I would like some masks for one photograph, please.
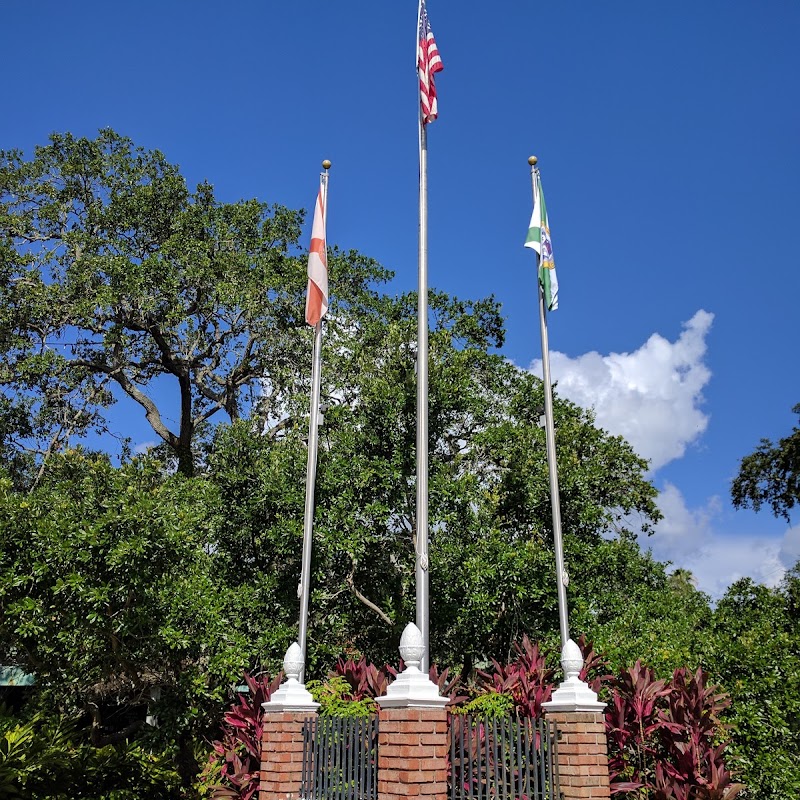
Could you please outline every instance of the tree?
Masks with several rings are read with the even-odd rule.
[[[521,631],[549,635],[558,627],[549,492],[544,440],[535,409],[543,399],[541,382],[491,351],[502,342],[502,321],[495,300],[467,302],[431,291],[429,416],[432,658],[468,669],[473,662],[504,654]],[[394,660],[401,630],[414,615],[415,487],[415,388],[416,296],[380,299],[374,312],[324,340],[322,393],[326,407],[318,470],[308,657],[329,666],[344,647],[380,660]],[[603,533],[646,529],[657,516],[654,487],[643,477],[646,466],[624,441],[596,429],[590,414],[559,398],[557,414],[564,525],[575,556],[574,573],[580,576],[584,550],[603,546]],[[209,456],[209,480],[224,479],[232,510],[226,536],[232,552],[250,554],[254,538],[261,554],[275,554],[281,561],[269,568],[277,574],[299,575],[302,468],[296,441],[303,429],[287,425],[280,440],[247,444],[245,429],[234,436],[236,457]],[[635,569],[620,568],[616,587],[634,588]],[[626,552],[632,561],[641,557],[634,543]],[[247,464],[247,478],[235,477],[241,464]],[[236,562],[257,568],[247,555]]]
[[[763,504],[768,504],[775,516],[790,521],[790,511],[800,499],[800,427],[795,426],[789,436],[782,438],[776,443],[764,438],[754,452],[742,459],[737,477],[733,480],[731,492],[733,504],[738,508],[752,508],[758,512]],[[792,409],[793,413],[800,415],[800,403]]]
[[[570,591],[572,628],[591,637],[597,650],[603,653],[614,671],[625,670],[640,659],[650,665],[661,678],[668,678],[676,669],[688,666],[693,670],[700,666],[713,672],[713,666],[705,659],[705,642],[709,634],[711,610],[708,596],[689,585],[676,585],[665,564],[654,560],[650,553],[643,553],[637,541],[629,534],[612,539],[604,539],[570,556],[572,562]]]
[[[0,482],[0,652],[2,663],[16,663],[36,675],[39,704],[70,716],[83,714],[89,717],[91,742],[99,747],[143,736],[146,712],[158,717],[159,728],[148,735],[163,746],[175,745],[186,783],[194,773],[193,740],[212,726],[232,681],[267,652],[279,651],[290,635],[268,589],[248,595],[247,615],[271,621],[257,633],[242,621],[242,597],[220,577],[215,553],[216,527],[221,515],[217,490],[208,481],[165,475],[159,463],[141,459],[117,469],[103,456],[71,451],[52,457],[39,487],[28,493],[13,492],[7,480]]]
[[[800,768],[796,755],[800,747],[800,574],[799,565],[788,573],[780,587],[772,589],[754,583],[746,577],[730,587],[715,610],[708,638],[707,657],[721,685],[730,695],[732,702],[725,720],[730,727],[732,764],[748,787],[748,796],[760,800],[779,800],[800,795]]]
[[[753,797],[768,800],[799,795],[800,777],[796,756],[800,743],[800,673],[797,668],[800,656],[800,568],[799,564],[788,572],[779,588],[771,589],[744,579],[730,587],[714,614],[716,649],[711,658],[733,700],[731,715],[733,747]],[[753,453],[742,458],[738,474],[732,483],[731,495],[734,507],[759,509],[767,503],[774,515],[790,522],[790,512],[800,500],[800,427],[794,426],[791,434],[774,443],[765,437]],[[800,403],[791,410],[800,416]]]
[[[260,421],[281,417],[286,400],[296,391],[297,365],[306,360],[307,342],[302,317],[305,270],[297,244],[303,213],[251,200],[225,204],[216,200],[211,184],[202,183],[191,193],[179,171],[158,152],[134,147],[131,141],[106,128],[93,140],[58,133],[27,162],[18,151],[0,151],[0,342],[5,358],[0,375],[0,433],[3,449],[39,466],[34,481],[41,476],[41,460],[93,427],[104,429],[103,410],[120,395],[135,401],[184,474],[193,474],[198,433],[220,413],[233,421],[252,411]],[[335,252],[331,259],[341,305],[358,304],[369,282],[386,276],[370,258]],[[165,379],[174,382],[178,422],[173,427],[152,389]]]
[[[541,382],[491,351],[504,334],[498,306],[493,299],[469,302],[430,292],[432,316],[429,407],[431,577],[433,658],[469,670],[473,663],[504,655],[522,630],[548,637],[558,628],[548,480],[543,432],[534,409],[542,402]],[[338,323],[323,340],[322,398],[325,409],[318,469],[309,630],[309,675],[330,666],[343,650],[368,654],[370,658],[394,661],[401,630],[414,615],[416,389],[415,385],[416,297],[412,294],[396,298],[378,297],[369,313]],[[641,554],[633,536],[657,519],[654,487],[643,477],[646,466],[624,441],[596,429],[590,414],[558,398],[556,403],[566,531],[576,607],[581,604],[580,624],[596,623],[595,610],[605,609],[605,618],[613,626],[616,591],[632,596],[651,584],[653,597],[669,595],[663,568]],[[219,489],[225,514],[218,529],[217,563],[246,596],[256,576],[271,575],[271,588],[296,618],[302,532],[307,396],[302,396],[272,435],[262,436],[244,421],[218,429],[202,458],[204,476]],[[614,550],[615,580],[593,578],[584,561],[605,575]],[[662,617],[650,608],[640,614],[649,633]],[[696,616],[688,615],[685,628],[691,629]]]

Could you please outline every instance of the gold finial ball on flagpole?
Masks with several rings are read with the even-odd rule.
[[[331,161],[326,159],[322,161],[322,164],[323,168],[327,170],[330,169],[331,165]]]
[[[528,162],[531,167],[532,165],[532,167],[536,165],[539,159],[535,156],[533,155],[528,158]]]

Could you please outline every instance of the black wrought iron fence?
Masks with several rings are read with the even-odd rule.
[[[376,715],[368,718],[344,718],[322,717],[306,719],[303,728],[303,752],[301,796],[304,800],[377,800],[378,732],[378,719]]]
[[[557,732],[554,723],[510,716],[489,720],[479,720],[467,715],[451,715],[449,730],[450,745],[449,786],[449,800],[558,800],[559,794],[557,767]]]

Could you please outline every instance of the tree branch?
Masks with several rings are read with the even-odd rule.
[[[75,364],[86,368],[94,372],[100,372],[105,374],[119,385],[126,394],[142,406],[145,410],[147,420],[157,435],[161,437],[164,442],[177,450],[179,438],[167,428],[163,421],[159,410],[155,403],[131,381],[121,366],[114,367],[96,362],[80,360],[75,360]]]
[[[357,599],[373,611],[388,625],[393,626],[394,622],[387,614],[374,603],[367,598],[355,587],[354,576],[356,566],[356,562],[352,554],[348,554],[351,560],[352,566],[350,573],[345,579],[348,586]]]

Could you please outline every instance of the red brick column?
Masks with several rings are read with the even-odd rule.
[[[423,797],[429,800],[447,800],[447,712],[444,707],[432,708],[396,707],[381,709],[379,715],[378,786],[378,800],[401,800],[408,797]]]
[[[558,767],[561,793],[564,800],[595,800],[610,798],[607,746],[603,712],[569,711],[553,711],[546,714],[546,719],[555,722],[561,737],[558,742]]]
[[[278,712],[274,711],[263,715],[260,782],[258,796],[259,800],[286,800],[300,797],[303,745],[302,731],[303,723],[309,716],[316,716],[316,712],[302,711],[288,711]]]

